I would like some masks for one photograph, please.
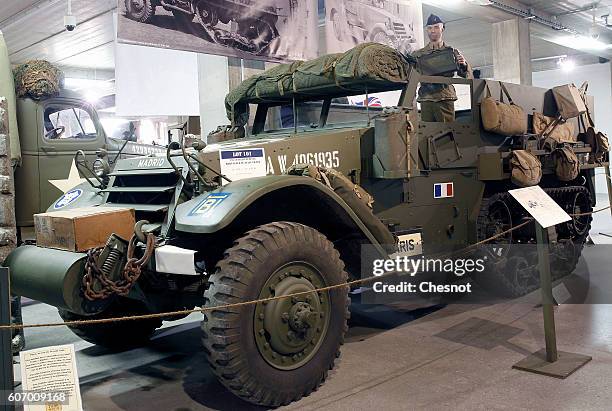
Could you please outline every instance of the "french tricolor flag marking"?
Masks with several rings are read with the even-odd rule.
[[[454,197],[454,185],[451,181],[450,183],[440,183],[434,184],[434,198],[437,199],[446,198],[450,198]]]

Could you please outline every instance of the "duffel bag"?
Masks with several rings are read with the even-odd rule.
[[[512,152],[512,157],[510,161],[511,171],[511,181],[516,185],[520,187],[530,187],[539,184],[542,177],[542,164],[536,156],[525,150],[516,150]]]
[[[553,153],[553,157],[555,161],[555,172],[558,179],[566,182],[575,180],[578,177],[580,169],[578,158],[570,146],[564,146],[556,149]]]
[[[485,130],[494,133],[507,136],[522,135],[527,133],[527,116],[523,108],[513,103],[512,99],[504,84],[500,82],[501,92],[500,101],[494,99],[491,95],[489,86],[486,83],[487,96],[481,103],[481,114],[483,126]],[[504,103],[504,93],[508,98],[509,104]]]

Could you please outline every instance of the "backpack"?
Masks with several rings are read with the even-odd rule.
[[[525,150],[516,150],[512,152],[512,156],[510,161],[511,173],[511,181],[516,185],[520,187],[529,187],[538,185],[542,177],[542,166],[540,160],[533,154]]]
[[[563,146],[558,148],[553,152],[553,156],[555,163],[555,172],[558,179],[566,182],[575,180],[579,176],[580,167],[578,159],[572,148],[568,146]]]
[[[603,132],[597,132],[594,127],[595,126],[590,111],[586,102],[586,92],[588,88],[588,83],[585,83],[580,90],[580,92],[586,107],[586,113],[579,117],[579,128],[580,132],[578,136],[578,140],[583,142],[591,147],[591,155],[589,161],[591,163],[601,163],[607,161],[606,157],[610,150],[610,145],[608,137]]]

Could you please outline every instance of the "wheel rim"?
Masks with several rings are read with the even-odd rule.
[[[305,364],[316,354],[326,335],[330,320],[330,305],[328,292],[314,292],[308,294],[257,304],[255,308],[254,329],[256,344],[260,353],[267,363],[278,369],[285,370],[295,369]],[[259,295],[259,300],[277,296],[305,292],[327,286],[320,272],[308,263],[302,262],[292,262],[276,270],[265,283]]]
[[[207,26],[213,26],[217,24],[217,20],[216,13],[212,10],[202,6],[200,2],[200,4],[198,4],[196,12],[197,12],[199,19],[202,25]]]
[[[132,9],[132,10],[139,11],[143,10],[145,6],[145,0],[131,0],[130,2]]]
[[[497,201],[490,205],[487,227],[486,228],[486,238],[490,238],[505,232],[512,228],[512,217],[511,212],[507,204],[502,201]],[[512,242],[512,232],[509,232],[504,235],[496,239],[494,243],[497,244],[505,244],[510,245]],[[504,251],[502,255],[498,255],[498,257],[502,257],[507,256],[510,250],[510,246],[505,249],[506,250],[500,249],[500,251]]]
[[[514,283],[517,287],[525,289],[529,289],[530,285],[533,284],[536,278],[534,276],[531,267],[526,259],[521,257],[513,257],[513,260],[509,262],[510,269],[508,273],[506,274],[510,276],[510,281]]]
[[[580,192],[575,195],[574,200],[572,206],[572,214],[581,214],[590,211],[590,205],[587,197],[584,193]],[[586,215],[581,216],[577,216],[573,217],[572,222],[572,228],[576,235],[580,236],[585,234],[588,228],[589,220],[590,216]]]

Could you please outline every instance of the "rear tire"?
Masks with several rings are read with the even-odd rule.
[[[127,17],[135,21],[143,23],[147,23],[151,21],[155,15],[155,10],[156,6],[152,2],[151,0],[125,0],[125,5],[126,13]]]
[[[299,399],[317,389],[326,378],[329,370],[333,368],[347,329],[348,309],[348,288],[342,288],[259,304],[205,311],[202,325],[204,346],[211,368],[223,385],[238,396],[252,403],[267,406],[279,406]],[[292,222],[278,222],[261,226],[249,232],[228,249],[210,279],[210,287],[205,293],[205,308],[288,294],[347,282],[347,275],[338,252],[330,241],[313,228]]]
[[[162,323],[162,319],[149,319],[145,320],[130,320],[108,323],[85,325],[71,325],[67,327],[80,338],[93,344],[102,346],[116,350],[123,350],[138,347],[146,344],[155,331]],[[63,321],[74,321],[109,318],[136,315],[149,314],[142,304],[133,300],[122,298],[112,303],[110,307],[101,313],[91,316],[83,316],[62,309],[58,309],[59,314]]]

